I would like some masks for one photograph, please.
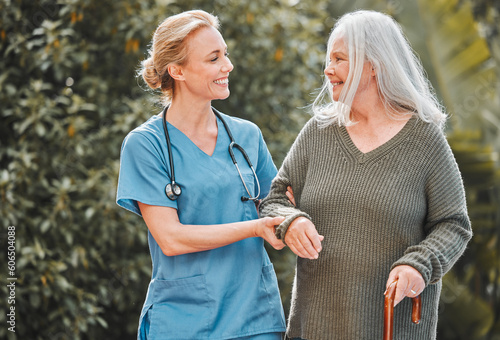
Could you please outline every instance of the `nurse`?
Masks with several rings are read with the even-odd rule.
[[[196,10],[182,13],[168,18],[160,24],[153,36],[149,58],[142,62],[142,76],[150,88],[162,90],[164,109],[128,134],[122,144],[117,200],[120,206],[142,216],[148,228],[148,238],[152,262],[152,277],[139,322],[138,339],[280,339],[286,327],[275,272],[264,247],[264,239],[277,250],[285,246],[274,234],[274,227],[283,221],[282,217],[258,219],[254,196],[265,197],[277,172],[260,130],[255,124],[216,112],[210,101],[229,97],[228,77],[233,67],[228,57],[227,46],[218,30],[219,24],[217,18],[203,11]],[[237,144],[232,147],[238,168],[234,165],[227,148],[233,140]],[[247,153],[249,162],[244,158],[242,150]]]

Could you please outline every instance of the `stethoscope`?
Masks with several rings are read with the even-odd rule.
[[[240,200],[244,202],[249,200],[253,201],[257,201],[260,194],[260,184],[253,166],[246,152],[240,145],[235,142],[232,134],[227,124],[218,111],[212,107],[212,110],[217,117],[222,123],[230,139],[230,143],[228,149],[229,153],[234,165],[235,165],[240,178],[249,197],[242,196]],[[175,174],[170,140],[166,123],[166,115],[168,108],[168,106],[164,108],[162,115],[163,125],[168,151],[171,174],[171,183],[168,183],[165,188],[165,193],[170,200],[176,200],[181,195],[182,191],[180,186],[175,180]],[[242,154],[253,173],[258,188],[256,197],[252,197],[252,196],[245,182],[241,173],[232,148],[238,149]]]

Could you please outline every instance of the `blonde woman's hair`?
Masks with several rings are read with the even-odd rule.
[[[218,18],[202,10],[191,10],[166,18],[157,28],[152,39],[148,58],[141,62],[140,74],[148,86],[152,89],[161,89],[163,94],[162,99],[163,104],[167,105],[173,99],[174,85],[174,79],[170,77],[167,69],[168,65],[174,63],[180,65],[184,65],[187,59],[188,48],[187,47],[187,37],[201,28],[208,27],[212,27],[218,30],[220,26]]]
[[[338,39],[342,39],[348,51],[349,65],[349,73],[342,90],[338,102],[333,100],[332,86],[326,77],[324,83],[312,105],[312,112],[323,126],[333,124],[350,125],[354,123],[350,117],[350,110],[358,87],[365,62],[370,62],[376,71],[376,80],[380,96],[385,106],[388,115],[394,118],[400,117],[402,113],[416,114],[424,121],[434,123],[443,129],[447,116],[444,109],[437,99],[433,88],[426,76],[420,60],[413,51],[400,26],[393,18],[385,14],[373,11],[361,10],[346,14],[337,21],[328,40],[326,60],[328,66],[333,43]]]

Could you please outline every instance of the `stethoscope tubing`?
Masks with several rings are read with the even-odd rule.
[[[260,184],[251,160],[244,149],[240,145],[236,143],[229,127],[218,111],[212,107],[212,110],[216,116],[222,123],[230,139],[230,143],[228,149],[230,156],[236,168],[240,178],[249,197],[242,196],[241,199],[244,202],[249,200],[256,201],[260,195]],[[169,161],[171,173],[171,183],[166,184],[165,190],[167,197],[172,200],[176,200],[181,193],[181,189],[175,180],[175,172],[171,144],[166,121],[166,114],[168,107],[167,105],[162,112],[162,117],[163,127],[169,155]],[[239,150],[248,164],[255,178],[257,186],[257,193],[253,198],[243,178],[234,153],[233,148],[235,148]]]
[[[232,140],[228,148],[228,150],[242,182],[249,196],[249,197],[242,196],[240,200],[245,201],[251,200],[253,201],[257,200],[260,195],[260,184],[258,180],[256,180],[258,190],[256,196],[252,197],[248,188],[245,182],[241,173],[232,148],[237,148],[242,154],[249,166],[252,171],[255,178],[258,179],[252,163],[244,149],[238,144],[237,144]]]

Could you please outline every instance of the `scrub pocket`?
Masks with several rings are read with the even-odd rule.
[[[148,312],[150,324],[147,340],[161,339],[191,339],[206,338],[213,322],[214,313],[213,312],[214,301],[209,296],[204,275],[200,275],[192,277],[174,280],[154,280],[152,291],[154,304]]]

